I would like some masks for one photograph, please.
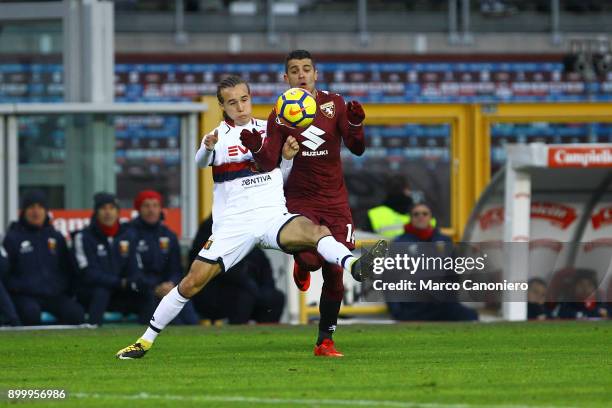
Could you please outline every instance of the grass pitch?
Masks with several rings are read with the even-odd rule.
[[[136,407],[173,407],[196,406],[232,407],[242,406],[295,407],[305,406],[466,408],[473,407],[563,407],[612,406],[612,324],[608,322],[556,322],[549,323],[453,324],[413,324],[341,326],[335,337],[336,343],[346,356],[341,359],[316,358],[311,354],[317,326],[170,327],[159,337],[153,349],[141,360],[123,361],[113,358],[116,351],[134,341],[143,331],[142,327],[108,327],[92,330],[0,332],[0,402],[18,406],[97,407],[125,406]],[[7,400],[7,389],[66,389],[68,399],[55,401],[27,401]]]

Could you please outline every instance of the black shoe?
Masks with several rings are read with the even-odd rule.
[[[116,357],[120,359],[135,359],[142,358],[151,347],[152,343],[147,344],[147,342],[139,338],[139,341],[131,345],[120,350],[116,353]]]
[[[374,260],[376,258],[386,257],[388,250],[388,243],[384,240],[379,240],[363,255],[354,262],[351,266],[351,274],[356,281],[361,282],[370,277],[372,273]]]

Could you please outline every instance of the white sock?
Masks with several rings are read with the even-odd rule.
[[[178,315],[189,300],[178,293],[178,286],[172,289],[160,302],[155,311],[148,327],[146,331],[142,337],[143,339],[152,343],[160,332]]]
[[[317,252],[328,262],[337,264],[347,271],[350,271],[350,267],[356,259],[352,254],[351,251],[338,241],[337,242],[333,236],[327,236],[319,239],[317,246]]]

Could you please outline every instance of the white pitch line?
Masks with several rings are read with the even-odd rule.
[[[82,324],[78,325],[51,325],[29,326],[6,326],[0,327],[0,332],[14,332],[29,331],[52,330],[56,330],[79,329],[95,329],[99,326],[88,324]]]
[[[135,400],[160,400],[177,401],[200,402],[223,402],[227,403],[240,402],[259,404],[287,404],[298,405],[319,406],[323,405],[336,406],[385,407],[402,408],[485,408],[489,407],[494,408],[572,408],[570,407],[548,406],[520,405],[483,405],[461,404],[425,403],[401,401],[379,400],[354,400],[332,399],[301,399],[279,398],[268,398],[237,396],[203,396],[163,395],[144,393],[136,394],[111,394],[89,393],[70,393],[68,397],[73,397],[85,399],[112,399]]]

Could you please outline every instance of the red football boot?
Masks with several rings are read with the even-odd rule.
[[[300,269],[297,263],[294,263],[293,278],[296,285],[300,291],[307,291],[310,285],[311,278],[310,271]]]
[[[314,356],[331,357],[343,357],[344,355],[335,348],[333,340],[329,339],[324,339],[322,343],[314,348]]]

